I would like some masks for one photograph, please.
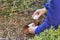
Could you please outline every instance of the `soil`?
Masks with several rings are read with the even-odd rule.
[[[10,40],[32,40],[30,39],[34,37],[34,35],[30,35],[27,37],[26,38],[24,34],[23,33],[23,27],[28,24],[33,22],[34,20],[32,18],[32,14],[33,14],[35,10],[31,9],[27,9],[29,10],[25,10],[21,12],[16,12],[16,10],[13,14],[15,15],[11,17],[10,16],[0,15],[0,39],[5,40],[3,39]],[[42,15],[40,18],[40,24],[44,21],[45,17],[45,15]],[[43,4],[45,3],[42,4],[38,7],[41,8],[45,6]],[[44,2],[43,0],[42,2]]]
[[[21,39],[21,40],[25,40],[34,36],[35,35],[33,35],[26,37],[24,36],[23,31],[23,27],[29,23],[33,22],[34,21],[31,16],[32,16],[32,15],[34,11],[35,10],[30,10],[30,12],[26,11],[18,13],[15,12],[14,15],[14,17],[1,16],[0,17],[0,37],[6,38],[6,37],[10,38],[11,37],[17,37]],[[44,21],[45,17],[45,15],[44,15],[40,17],[40,24]]]

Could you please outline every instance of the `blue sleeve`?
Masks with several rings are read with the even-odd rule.
[[[47,3],[46,2],[45,7],[48,11],[49,7],[49,4]]]
[[[49,9],[50,1],[52,0],[48,0],[48,3],[45,4],[45,8],[48,10]]]
[[[35,31],[35,34],[38,34],[42,32],[46,29],[48,29],[52,26],[47,22],[46,21],[44,22],[40,25],[38,27]]]

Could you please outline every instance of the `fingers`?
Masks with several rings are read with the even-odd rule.
[[[39,19],[39,18],[41,15],[41,9],[37,9],[39,10],[36,10],[32,16],[33,19]]]
[[[38,11],[37,9],[33,14],[32,16],[33,18],[35,14],[36,15],[38,12]]]
[[[38,11],[35,15],[34,13],[32,17],[34,19],[38,19],[40,15],[39,15]]]
[[[34,30],[30,28],[29,29],[29,33],[34,34]]]

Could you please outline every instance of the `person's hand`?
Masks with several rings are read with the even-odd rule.
[[[35,34],[35,31],[38,26],[34,26],[36,27],[30,27],[28,28],[29,32],[29,33],[34,34]]]
[[[34,34],[35,30],[33,28],[29,28],[29,33]]]
[[[34,20],[35,19],[39,19],[39,17],[47,12],[46,8],[41,8],[43,9],[39,9],[34,12],[32,16]],[[36,15],[37,15],[37,16],[36,17]]]

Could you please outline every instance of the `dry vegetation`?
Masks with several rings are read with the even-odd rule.
[[[0,0],[0,39],[2,37],[3,38],[7,38],[5,37],[12,38],[10,37],[19,38],[16,40],[20,39],[21,40],[27,40],[29,38],[24,37],[23,30],[22,32],[24,25],[25,25],[34,21],[31,16],[36,9],[44,7],[45,2],[44,1],[46,0],[32,0],[34,1],[31,0],[27,1],[29,0],[24,1],[26,0]],[[42,23],[45,17],[45,16],[44,14],[41,18],[40,16],[40,23]],[[24,6],[25,4],[25,8]],[[11,38],[11,40],[12,40],[12,39]]]

